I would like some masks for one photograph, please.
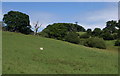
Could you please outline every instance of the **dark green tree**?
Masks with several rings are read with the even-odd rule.
[[[81,26],[75,24],[69,23],[53,23],[55,24],[49,25],[41,32],[42,37],[44,35],[46,37],[57,39],[61,40],[65,40],[65,36],[66,36],[68,32],[77,32],[82,31],[82,32],[86,30]]]
[[[110,21],[106,22],[106,27],[103,29],[108,29],[112,35],[113,32],[114,33],[118,32],[117,31],[116,27],[117,23],[118,22],[111,20],[113,21]]]
[[[113,34],[112,36],[111,33],[107,32],[105,32],[101,34],[101,37],[105,40],[114,40]]]
[[[7,31],[16,32],[18,32],[26,34],[29,34],[33,31],[29,28],[31,28],[29,18],[29,16],[23,13],[16,11],[9,11],[6,15],[5,13],[3,20],[5,24],[6,22],[7,26],[6,27]]]
[[[93,36],[100,36],[102,32],[100,28],[95,28],[92,33]]]
[[[90,36],[92,34],[92,30],[91,29],[87,29],[87,32]]]
[[[72,43],[78,44],[79,42],[78,34],[75,32],[68,32],[66,36],[65,35],[65,40]]]
[[[115,46],[120,46],[120,40],[116,40],[118,41],[115,41]]]

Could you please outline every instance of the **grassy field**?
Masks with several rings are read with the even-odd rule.
[[[113,52],[109,51],[108,49],[106,50],[99,49],[95,48],[91,48],[79,45],[73,44],[66,42],[52,39],[39,37],[35,36],[19,34],[17,33],[3,32],[3,74],[23,74],[21,73],[28,74],[114,74],[118,73],[118,55],[117,51]],[[106,42],[106,43],[113,47],[111,42]],[[39,48],[43,46],[44,50],[40,50]],[[111,49],[114,50],[116,49]]]
[[[112,51],[117,51],[118,49],[119,48],[114,46],[115,42],[115,40],[111,40],[109,41],[110,40],[106,41],[107,49],[107,50]]]
[[[80,35],[82,35],[86,33],[87,32],[76,32]]]

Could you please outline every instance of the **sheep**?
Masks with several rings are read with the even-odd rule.
[[[40,47],[40,50],[43,50],[43,47]]]

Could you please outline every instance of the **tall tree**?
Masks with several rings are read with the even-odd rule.
[[[7,27],[7,31],[16,32],[20,32],[25,34],[29,34],[33,31],[29,28],[31,28],[29,18],[29,16],[25,14],[18,11],[10,11],[6,14],[5,14],[3,19],[4,23],[6,23],[7,24],[6,29]]]
[[[110,21],[106,22],[106,27],[103,29],[108,29],[111,34],[114,33],[118,32],[117,31],[116,26],[117,22],[112,20],[113,21]]]

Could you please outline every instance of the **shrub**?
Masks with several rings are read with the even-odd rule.
[[[38,33],[39,36],[46,37],[48,38],[49,37],[48,33],[44,32],[42,32]]]
[[[102,49],[106,49],[105,41],[101,38],[100,38],[94,37],[96,38],[89,38],[86,42],[85,46],[98,48]]]
[[[114,40],[118,38],[118,37],[117,33],[113,33],[115,34],[112,34]]]
[[[3,31],[7,31],[7,27],[5,26],[3,26],[2,29]]]
[[[86,45],[87,41],[87,39],[80,39],[79,42],[80,45]]]
[[[65,41],[67,41],[73,43],[78,44],[79,42],[78,34],[75,32],[68,32],[68,33],[65,37]]]
[[[114,40],[113,34],[112,36],[110,33],[106,32],[107,33],[102,33],[101,37],[105,40]]]
[[[91,36],[87,33],[80,35],[80,38],[89,38]]]
[[[120,46],[120,39],[115,42],[115,46]]]

